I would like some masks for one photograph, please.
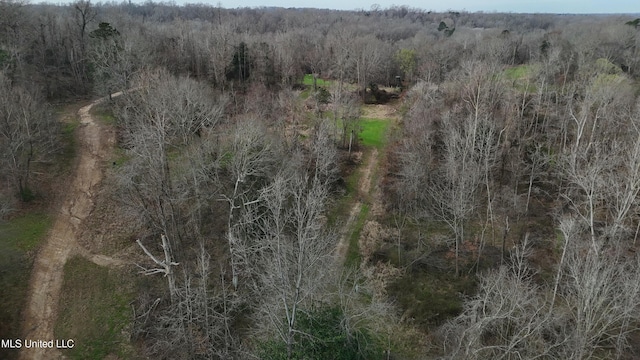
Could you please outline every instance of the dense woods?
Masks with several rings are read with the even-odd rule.
[[[237,8],[191,5],[74,2],[69,5],[30,5],[11,0],[0,0],[0,215],[3,223],[56,201],[62,186],[51,185],[72,166],[55,165],[69,160],[73,127],[58,121],[56,109],[91,98],[108,97],[101,109],[115,135],[113,162],[108,163],[102,200],[115,208],[113,243],[129,264],[124,288],[133,289],[122,342],[105,353],[128,358],[187,359],[546,359],[637,358],[640,354],[640,244],[640,30],[636,16],[434,12],[404,7],[379,8],[349,12],[317,9]],[[363,134],[371,130],[365,114],[375,108],[393,110],[379,141],[374,143]],[[20,337],[19,324],[0,313],[0,338]],[[14,263],[0,257],[3,273]]]

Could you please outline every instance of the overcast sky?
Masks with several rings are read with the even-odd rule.
[[[538,12],[551,13],[640,13],[640,0],[539,0],[535,1],[527,0],[482,0],[478,1],[470,0],[441,0],[437,1],[403,0],[398,1],[388,0],[219,0],[224,8],[271,6],[300,8],[305,7],[339,9],[343,10],[364,9],[370,9],[373,4],[377,4],[382,8],[387,8],[396,5],[406,5],[411,7],[437,11],[456,10],[494,12],[517,12],[534,13]],[[175,0],[177,4],[203,2],[215,5],[218,0]]]

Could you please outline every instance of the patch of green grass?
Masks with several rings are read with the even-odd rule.
[[[303,101],[304,100],[308,99],[311,93],[311,90],[308,88],[304,90],[300,93],[300,97]]]
[[[606,88],[606,87],[615,88],[619,87],[628,81],[626,79],[624,76],[616,74],[598,74],[593,80],[591,84],[591,88],[595,90],[595,89]]]
[[[74,339],[75,345],[73,349],[65,351],[65,355],[73,359],[102,359],[108,356],[114,356],[118,358],[132,358],[135,354],[129,340],[129,328],[132,322],[130,304],[133,298],[133,292],[128,284],[127,275],[118,271],[98,266],[80,257],[74,257],[68,261],[65,267],[65,275],[63,288],[61,293],[59,318],[55,330],[55,337],[61,339]]]
[[[600,58],[596,60],[595,65],[599,73],[604,74],[612,74],[619,75],[623,74],[623,72],[621,68],[608,60],[604,58]]]
[[[506,77],[511,80],[519,80],[524,79],[530,75],[532,73],[532,69],[531,65],[524,64],[522,65],[521,65],[510,67],[504,70],[503,72]]]
[[[116,118],[113,113],[112,109],[108,106],[103,103],[102,104],[95,106],[91,109],[91,114],[100,120],[99,121],[106,125],[116,125]]]
[[[20,338],[21,314],[26,300],[31,266],[33,260],[29,255],[29,251],[35,249],[45,235],[51,224],[51,220],[45,213],[33,213],[20,216],[0,224],[0,339],[13,339]],[[0,358],[9,359],[17,357],[17,351],[9,349],[0,349]]]
[[[376,119],[362,118],[359,123],[361,130],[359,136],[362,145],[375,147],[380,148],[384,146],[386,139],[386,134],[389,124],[390,120]]]
[[[96,115],[99,120],[100,121],[105,124],[109,125],[113,125],[116,123],[116,119],[112,114],[100,113]]]
[[[508,80],[512,81],[514,86],[518,91],[523,92],[532,93],[537,91],[537,87],[532,78],[536,70],[536,65],[526,64],[515,66],[505,69],[503,72],[504,77]]]
[[[311,74],[305,74],[304,78],[303,79],[303,85],[309,86],[313,86],[313,75]],[[319,86],[326,86],[330,85],[331,81],[320,79],[322,78],[317,78],[316,81],[316,85]]]
[[[0,233],[1,245],[10,247],[23,252],[33,250],[39,243],[46,233],[51,224],[51,220],[45,213],[30,213],[15,218],[1,225],[0,226]]]
[[[356,221],[354,225],[353,230],[349,239],[349,245],[346,256],[345,263],[348,267],[358,267],[361,261],[361,256],[359,248],[359,238],[370,209],[370,206],[366,204],[362,204],[360,212]]]

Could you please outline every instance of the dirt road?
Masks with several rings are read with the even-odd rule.
[[[341,228],[339,242],[336,247],[334,254],[338,263],[343,264],[346,258],[352,234],[355,230],[355,224],[362,210],[363,203],[363,199],[367,199],[373,209],[381,206],[377,186],[372,190],[372,178],[375,167],[379,164],[380,156],[378,149],[374,147],[366,157],[362,165],[364,167],[358,184],[356,199],[350,210],[348,219]],[[390,105],[365,105],[362,109],[363,113],[363,117],[387,120],[391,122],[397,122],[398,118],[398,113],[395,107]]]
[[[347,220],[341,229],[339,242],[335,250],[336,259],[340,263],[344,263],[349,246],[351,236],[354,230],[354,225],[361,211],[363,203],[363,198],[367,198],[371,189],[372,175],[374,167],[378,162],[378,151],[375,147],[365,159],[363,172],[359,182],[356,196],[357,200],[352,206]]]
[[[77,158],[65,198],[56,216],[55,222],[36,257],[31,275],[28,298],[23,319],[23,335],[25,340],[55,340],[53,332],[58,310],[58,301],[63,282],[65,262],[73,254],[83,252],[78,249],[76,238],[80,224],[91,212],[94,206],[93,197],[103,177],[103,161],[108,154],[110,147],[105,139],[104,129],[89,113],[92,107],[106,99],[102,98],[93,102],[79,110],[80,124],[78,136]],[[23,347],[20,354],[20,359],[58,359],[63,357],[62,351],[56,349]]]

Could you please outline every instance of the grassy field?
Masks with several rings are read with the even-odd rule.
[[[386,134],[389,124],[390,120],[376,119],[362,118],[359,123],[361,130],[359,136],[362,145],[366,146],[370,146],[378,148],[382,148],[384,146],[386,139]]]
[[[22,308],[26,301],[30,271],[33,260],[32,252],[44,237],[51,224],[51,220],[45,213],[30,213],[15,218],[0,225],[0,339],[15,339],[20,337],[20,324]],[[14,351],[0,348],[0,358],[9,359],[18,354]]]
[[[82,258],[76,257],[69,260],[65,266],[65,278],[60,300],[60,312],[55,331],[55,337],[59,339],[74,339],[76,345],[73,349],[65,351],[65,355],[72,359],[102,359],[110,356],[116,358],[129,359],[133,357],[135,353],[129,339],[132,312],[129,304],[133,299],[133,290],[127,288],[127,277],[131,276],[120,271],[98,266]]]

